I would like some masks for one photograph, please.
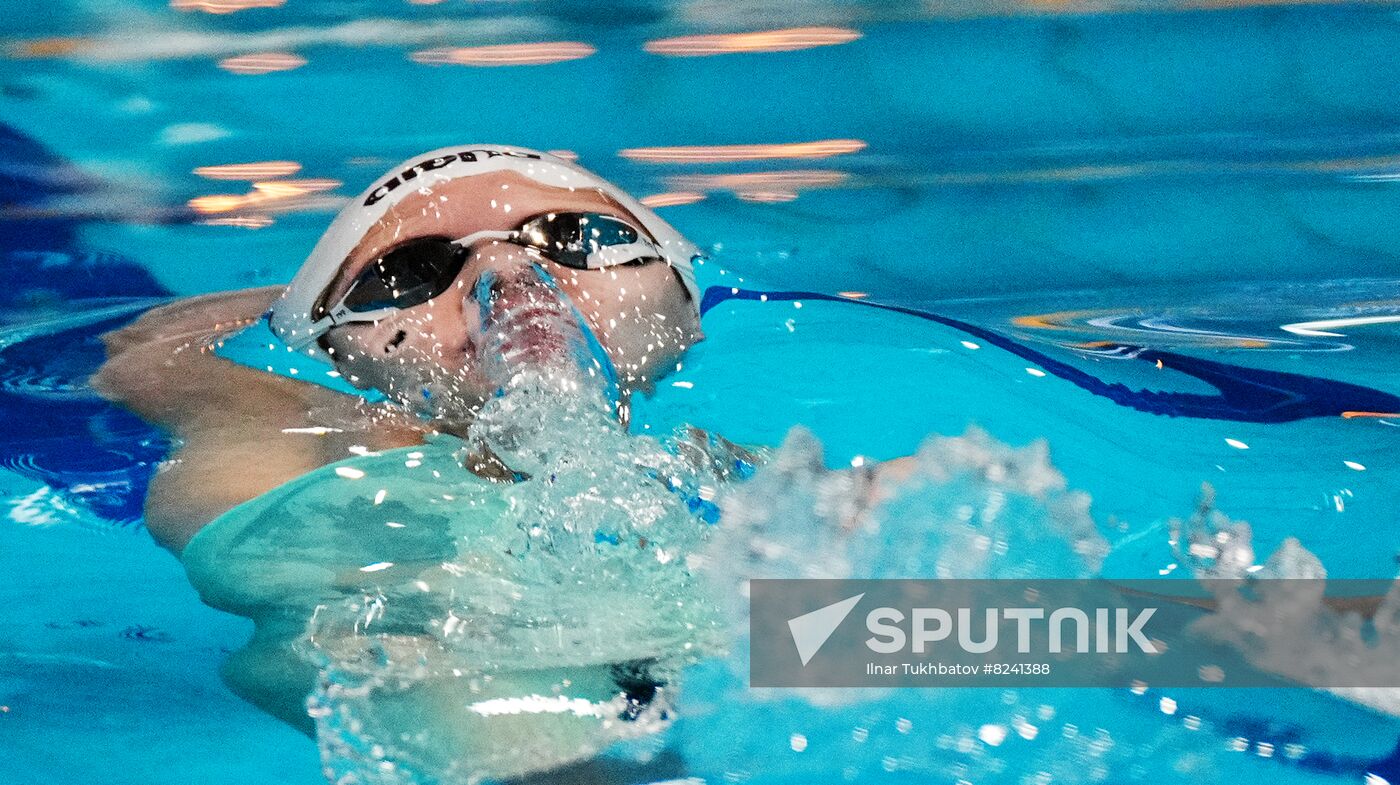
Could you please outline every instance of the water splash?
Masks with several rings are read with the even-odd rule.
[[[720,595],[742,593],[728,590],[751,578],[937,577],[942,578],[1089,577],[1108,551],[1090,516],[1088,495],[1067,490],[1063,476],[1049,461],[1048,447],[1041,441],[1017,450],[974,428],[960,437],[930,437],[914,456],[880,470],[832,470],[825,467],[820,443],[805,431],[795,430],[763,470],[725,496],[723,526],[705,555],[707,573],[721,584]]]
[[[796,430],[747,483],[731,483],[733,458],[717,441],[685,430],[661,439],[627,436],[598,398],[571,395],[553,379],[523,374],[484,410],[471,444],[529,469],[527,479],[501,487],[506,500],[498,526],[458,541],[458,556],[372,595],[320,609],[305,644],[322,674],[311,703],[328,777],[337,784],[470,783],[537,772],[598,755],[636,763],[664,747],[685,759],[686,773],[710,781],[788,782],[801,777],[891,781],[914,774],[980,781],[1099,783],[1161,780],[1162,775],[1206,780],[1260,775],[1259,766],[1304,765],[1324,754],[1310,750],[1274,763],[1239,755],[1225,744],[1229,716],[1173,716],[1139,695],[1107,690],[757,691],[747,687],[747,583],[751,578],[937,576],[950,578],[1087,577],[1095,575],[1107,548],[1089,513],[1089,498],[1069,489],[1041,443],[1014,449],[979,431],[929,439],[916,455],[879,472],[828,469],[816,438]],[[1173,527],[1182,563],[1204,578],[1320,576],[1320,566],[1294,542],[1257,570],[1248,526],[1215,512],[1208,496],[1194,517]],[[1290,598],[1313,603],[1297,629],[1330,630],[1321,658],[1358,641],[1350,621],[1324,622],[1319,598]],[[1400,631],[1400,600],[1389,598],[1375,625]],[[713,496],[722,512],[718,526],[706,526],[703,499]],[[1206,619],[1242,623],[1249,612],[1232,606]],[[1386,695],[1336,693],[1381,708]]]
[[[1329,687],[1336,684],[1400,684],[1400,581],[1392,582],[1383,597],[1362,600],[1361,605],[1375,604],[1372,609],[1334,605],[1326,595],[1327,571],[1321,561],[1295,538],[1289,537],[1261,564],[1256,564],[1250,526],[1209,509],[1211,498],[1208,490],[1201,508],[1189,522],[1173,526],[1180,560],[1199,578],[1212,579],[1205,584],[1214,596],[1215,611],[1193,624],[1192,631],[1240,651],[1252,666],[1308,686],[1316,686],[1349,701],[1400,717],[1400,689],[1379,687]]]
[[[703,565],[736,643],[730,657],[695,668],[676,708],[680,718],[668,735],[686,758],[692,773],[709,781],[740,777],[751,784],[841,778],[846,781],[903,782],[911,775],[971,782],[1072,783],[1251,780],[1284,774],[1280,766],[1359,779],[1369,764],[1366,756],[1332,750],[1311,732],[1274,757],[1271,742],[1244,756],[1232,737],[1240,723],[1272,729],[1291,711],[1316,704],[1312,712],[1336,711],[1335,696],[1391,712],[1398,704],[1392,690],[1275,691],[1241,706],[1236,700],[1208,714],[1176,713],[1175,698],[1136,690],[753,690],[747,683],[745,582],[752,577],[1085,577],[1095,574],[1106,545],[1088,515],[1088,497],[1067,490],[1041,444],[1015,450],[975,430],[961,437],[930,439],[896,480],[884,485],[823,467],[819,442],[797,432],[753,481],[729,492],[721,529],[709,544]],[[1393,589],[1372,624],[1381,638],[1357,634],[1358,619],[1337,614],[1322,604],[1321,595],[1289,593],[1290,582],[1273,582],[1279,589],[1254,608],[1231,603],[1204,617],[1223,640],[1234,634],[1241,646],[1260,647],[1268,655],[1253,664],[1276,673],[1326,680],[1349,662],[1393,672],[1400,589]],[[1255,565],[1250,526],[1215,511],[1209,492],[1195,516],[1172,527],[1180,561],[1203,579],[1318,578],[1326,575],[1317,559],[1292,540],[1264,565]],[[1284,609],[1294,617],[1277,641],[1255,635],[1263,619]],[[723,729],[745,727],[742,739]]]
[[[8,503],[7,517],[14,522],[30,526],[51,526],[61,522],[81,520],[81,512],[73,506],[67,503],[63,497],[48,486],[41,486],[30,493],[19,497]]]
[[[310,702],[327,776],[335,783],[467,783],[527,774],[589,757],[619,740],[657,733],[669,723],[682,669],[722,646],[713,617],[683,557],[702,548],[711,529],[697,513],[702,488],[716,488],[726,478],[707,441],[686,430],[662,439],[628,436],[590,364],[572,358],[571,342],[536,335],[542,324],[568,339],[574,331],[559,317],[528,308],[525,322],[497,324],[502,340],[482,343],[502,354],[523,334],[541,354],[497,380],[501,392],[479,411],[460,458],[469,464],[488,454],[515,477],[502,485],[493,517],[456,541],[456,558],[427,566],[397,584],[383,585],[379,593],[320,608],[302,645],[322,674]]]
[[[1252,530],[1247,522],[1231,519],[1215,508],[1214,488],[1207,484],[1202,486],[1200,501],[1192,517],[1186,520],[1174,519],[1169,522],[1169,544],[1176,556],[1177,564],[1185,566],[1194,577],[1207,580],[1239,580],[1258,570]]]

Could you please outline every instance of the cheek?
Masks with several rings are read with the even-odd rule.
[[[376,324],[348,325],[334,329],[325,339],[337,369],[346,380],[360,388],[375,388],[392,396],[407,389],[415,389],[435,378],[462,374],[468,363],[470,341],[462,322],[460,309],[420,307]]]
[[[474,350],[476,329],[465,324],[462,306],[445,307],[446,303],[435,307],[424,306],[395,321],[392,339],[398,342],[392,354],[399,362],[410,364],[424,363],[451,372],[459,371]]]
[[[404,383],[402,370],[398,363],[387,360],[382,355],[382,348],[377,352],[373,342],[360,335],[339,337],[328,341],[336,369],[347,382],[360,389],[376,389],[387,394]]]
[[[334,367],[342,378],[356,388],[364,390],[373,389],[383,389],[387,380],[382,378],[383,366],[370,360],[364,352],[356,351],[354,345],[334,344]]]
[[[638,313],[628,310],[617,317],[618,328],[612,332],[611,349],[620,368],[625,367],[633,373],[648,376],[665,375],[693,340],[693,335],[681,327],[673,316],[654,313]]]
[[[560,278],[560,283],[583,315],[623,376],[638,381],[653,379],[669,371],[685,349],[698,338],[698,326],[692,308],[671,269],[662,267],[618,270],[615,277],[611,270]]]
[[[572,271],[555,272],[555,277],[561,288],[600,336],[605,332],[618,332],[624,323],[633,326],[649,321],[665,321],[671,319],[677,297],[685,297],[678,282],[672,281],[670,268],[649,265],[645,267],[621,267],[614,270]]]

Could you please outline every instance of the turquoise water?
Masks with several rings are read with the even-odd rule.
[[[292,0],[220,15],[153,2],[20,2],[0,25],[6,56],[0,63],[0,252],[9,281],[0,300],[6,446],[0,553],[11,632],[0,646],[0,782],[309,783],[320,781],[315,744],[231,696],[217,678],[218,661],[247,636],[246,622],[201,606],[179,568],[131,519],[147,465],[164,451],[160,438],[100,407],[81,382],[94,361],[90,327],[168,297],[287,281],[343,199],[401,158],[444,145],[486,140],[563,151],[637,195],[654,197],[664,217],[713,253],[710,286],[810,292],[915,308],[943,321],[811,298],[722,301],[706,314],[707,339],[638,411],[638,431],[690,422],[744,444],[777,445],[799,423],[821,439],[829,465],[909,454],[930,434],[961,435],[971,424],[1016,447],[1044,438],[1069,487],[1086,492],[1109,553],[1105,574],[1152,577],[1174,569],[1166,521],[1192,514],[1208,482],[1218,509],[1251,523],[1260,559],[1291,535],[1339,576],[1393,577],[1400,470],[1389,463],[1400,411],[1370,406],[1400,392],[1394,361],[1400,275],[1397,10],[1386,4],[1269,5],[1217,8],[1158,4],[884,3],[339,3]],[[1366,774],[1394,781],[1395,719],[1323,694],[920,693],[817,713],[801,702],[749,705],[721,667],[693,677],[689,710],[666,739],[672,776],[776,781],[1095,781],[1093,760],[1110,760],[1100,781],[1362,781]],[[669,38],[796,27],[811,48],[676,58]],[[1257,385],[1225,409],[1155,414],[1142,392],[1212,396],[1197,360]],[[1269,409],[1258,391],[1280,383],[1317,409]],[[563,62],[484,67],[439,60],[542,56]],[[774,47],[772,38],[687,42],[686,46]],[[985,724],[1013,729],[1005,747],[977,736]],[[248,174],[200,168],[284,161]],[[472,48],[529,42],[559,44],[504,52]]]

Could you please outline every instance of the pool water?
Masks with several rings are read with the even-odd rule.
[[[1381,3],[679,2],[427,2],[24,0],[0,24],[0,271],[0,408],[3,600],[12,620],[0,650],[0,782],[307,783],[322,781],[315,743],[232,696],[218,679],[218,662],[246,639],[249,623],[201,605],[175,559],[152,544],[138,522],[143,486],[168,446],[161,435],[99,400],[83,382],[102,357],[95,335],[170,297],[287,281],[342,201],[401,158],[448,144],[489,141],[562,151],[650,203],[712,255],[700,282],[715,289],[704,341],[635,413],[639,434],[690,422],[742,444],[779,445],[797,424],[817,437],[829,466],[912,454],[929,434],[961,435],[972,425],[1016,449],[1043,439],[1068,486],[1090,496],[1094,521],[1111,547],[1104,575],[1151,578],[1181,569],[1166,541],[1169,519],[1190,516],[1202,499],[1251,526],[1260,561],[1292,536],[1335,576],[1389,578],[1395,574],[1400,467],[1388,462],[1400,423],[1400,375],[1392,361],[1400,340],[1400,183],[1399,8]],[[696,668],[677,725],[645,752],[671,762],[630,779],[1041,782],[1045,781],[1400,782],[1395,718],[1321,692],[925,691],[815,710],[800,699],[754,703],[721,662]]]

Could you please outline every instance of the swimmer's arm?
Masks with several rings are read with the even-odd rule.
[[[150,311],[129,326],[104,336],[109,358],[92,380],[95,390],[176,437],[179,446],[151,484],[146,503],[146,523],[157,543],[177,552],[206,523],[240,503],[325,464],[348,457],[351,445],[377,450],[418,443],[423,433],[417,423],[365,404],[361,399],[297,380],[265,373],[226,360],[207,351],[212,339],[257,320],[281,292],[280,286],[187,298]]]

